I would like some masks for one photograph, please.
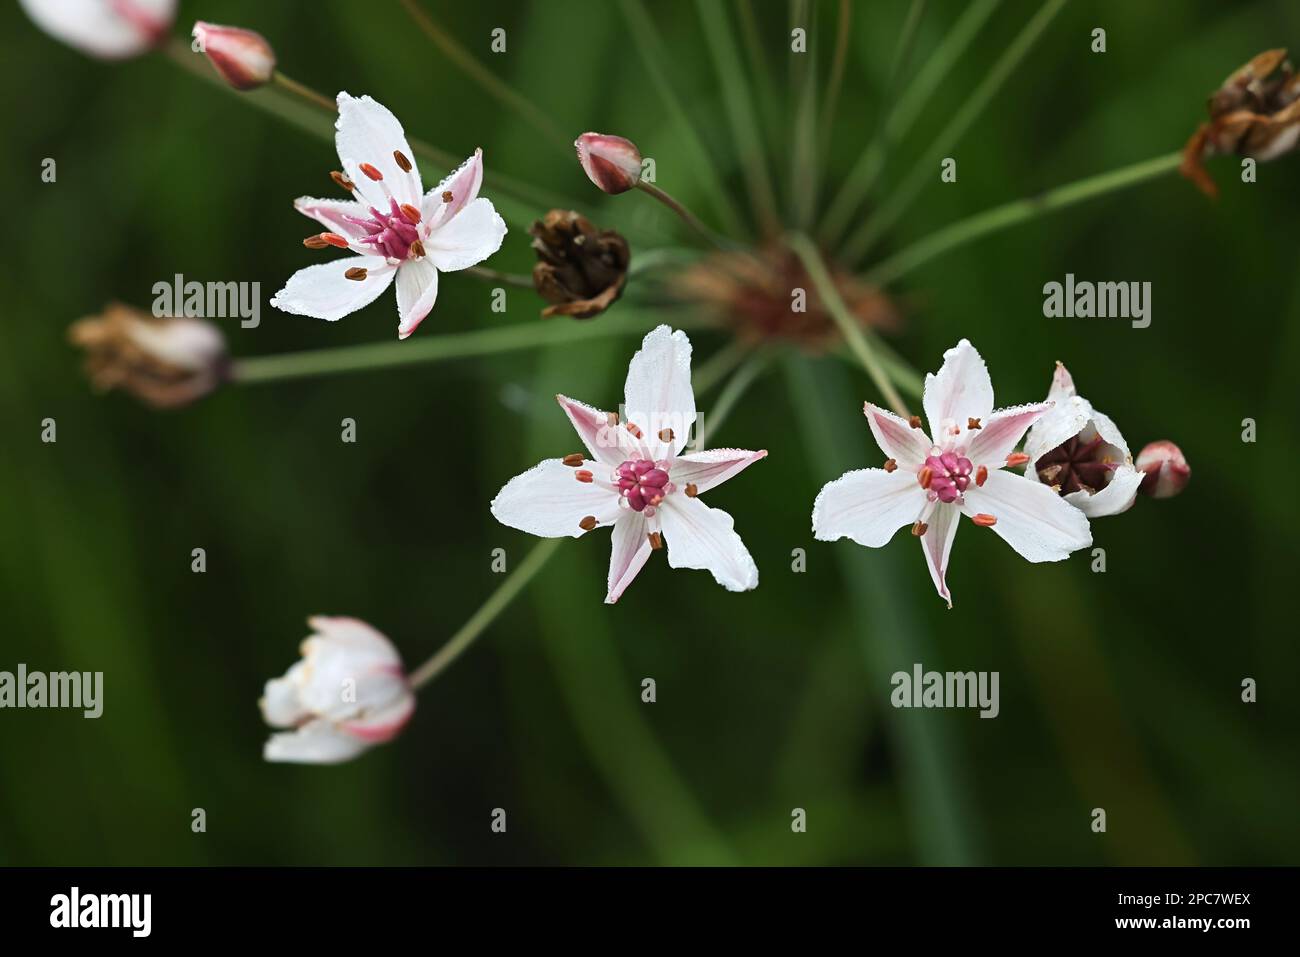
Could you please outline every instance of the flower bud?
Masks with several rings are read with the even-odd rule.
[[[302,660],[293,664],[284,676],[267,682],[259,705],[266,722],[273,727],[295,729],[271,735],[263,751],[266,761],[330,764],[351,760],[372,746],[393,739],[409,720],[415,708],[415,697],[403,669],[399,654],[386,637],[364,622],[353,618],[316,616],[308,620],[315,633],[301,644]]]
[[[626,240],[615,230],[600,230],[584,217],[573,211],[556,209],[548,212],[544,219],[533,223],[529,231],[534,238],[532,245],[538,256],[533,272],[534,285],[541,297],[554,304],[543,310],[542,316],[566,315],[579,319],[592,318],[611,306],[621,295],[626,283],[631,252]]]
[[[191,317],[158,318],[128,306],[112,303],[101,315],[79,320],[69,328],[69,341],[87,351],[85,369],[93,387],[104,392],[119,387],[155,408],[169,408],[188,404],[209,393],[229,377],[229,361],[223,337],[217,327],[205,320]]]
[[[601,190],[610,194],[617,194],[634,188],[640,180],[642,156],[635,144],[623,137],[588,132],[581,135],[575,142],[578,158],[588,178]]]
[[[258,33],[237,27],[216,25],[200,21],[194,24],[193,36],[197,42],[199,51],[204,53],[220,75],[235,89],[243,91],[254,89],[271,81],[276,65],[275,53],[267,41]]]
[[[1136,468],[1146,474],[1140,486],[1140,491],[1156,499],[1168,498],[1180,494],[1190,479],[1191,470],[1178,446],[1166,439],[1150,443],[1143,448],[1136,461]]]
[[[20,5],[35,24],[48,34],[88,55],[105,60],[116,60],[135,57],[148,51],[164,40],[175,18],[176,0],[20,0]]]

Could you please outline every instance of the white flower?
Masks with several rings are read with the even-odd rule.
[[[1135,468],[1129,448],[1113,421],[1093,408],[1087,400],[1077,395],[1072,379],[1064,365],[1058,362],[1048,396],[1052,406],[1033,426],[1026,437],[1025,451],[1031,459],[1026,475],[1056,489],[1065,500],[1092,518],[1121,513],[1132,506],[1144,474]]]
[[[764,451],[721,449],[681,454],[697,415],[690,379],[691,346],[686,334],[663,325],[650,332],[630,362],[625,387],[624,416],[603,412],[561,395],[556,397],[589,452],[546,461],[508,481],[491,504],[491,513],[503,524],[543,537],[579,537],[599,526],[613,526],[606,603],[616,602],[666,536],[670,567],[708,569],[719,583],[733,592],[756,588],[759,574],[728,513],[706,506],[699,497],[768,454]]]
[[[271,300],[272,305],[286,312],[335,321],[371,303],[396,280],[400,340],[409,336],[431,311],[437,295],[439,272],[457,271],[477,264],[498,251],[508,229],[489,200],[478,196],[483,176],[481,149],[426,194],[401,125],[388,109],[367,96],[355,98],[344,92],[338,94],[337,149],[344,171],[334,179],[354,194],[353,202],[302,197],[295,201],[295,209],[325,225],[329,230],[305,241],[312,248],[347,248],[357,256],[305,268],[294,274]]]
[[[268,681],[259,704],[268,725],[296,730],[273,734],[265,746],[264,755],[267,761],[332,764],[351,760],[373,745],[393,739],[412,716],[416,700],[405,675],[399,655],[387,638],[364,622],[351,618],[316,616],[308,620],[315,633],[301,644],[302,660],[294,664],[283,677]]]
[[[852,471],[824,486],[815,503],[812,517],[814,536],[831,542],[845,537],[870,548],[885,545],[899,528],[911,524],[913,534],[919,537],[936,590],[952,606],[946,579],[948,561],[960,514],[967,514],[977,525],[989,527],[1030,562],[1057,561],[1092,542],[1087,518],[1044,485],[1003,469],[1027,461],[1025,456],[1011,454],[1027,428],[1050,408],[1048,403],[993,410],[993,390],[986,367],[975,348],[964,339],[946,353],[939,373],[926,375],[923,402],[931,432],[867,402],[865,411],[872,433],[887,458],[885,467]]]
[[[93,57],[111,60],[130,58],[146,52],[164,39],[174,20],[177,5],[176,0],[20,0],[20,4],[30,18],[43,30],[55,38]]]

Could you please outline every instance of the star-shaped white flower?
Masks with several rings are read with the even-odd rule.
[[[588,451],[546,461],[508,481],[490,505],[492,513],[501,523],[541,537],[579,537],[598,527],[613,526],[606,603],[615,603],[666,537],[670,567],[706,569],[729,591],[744,591],[757,587],[758,571],[727,512],[707,506],[699,497],[765,456],[767,451],[720,449],[682,454],[697,413],[690,378],[691,345],[685,333],[662,325],[648,334],[630,363],[625,386],[624,415],[603,412],[562,395],[556,397]]]
[[[1050,402],[993,410],[993,389],[984,361],[965,338],[946,353],[939,373],[926,375],[923,402],[931,432],[867,402],[864,410],[874,437],[887,458],[885,467],[852,471],[824,486],[815,503],[812,517],[814,536],[829,542],[846,537],[869,548],[885,545],[899,528],[908,525],[919,538],[936,590],[952,606],[945,573],[960,514],[966,514],[978,525],[989,527],[1030,562],[1057,561],[1092,543],[1088,519],[1048,487],[1005,469],[1029,460],[1013,451],[1028,427],[1050,408]]]
[[[307,245],[320,249],[327,245],[352,251],[356,256],[298,270],[270,302],[285,312],[335,321],[371,303],[396,280],[400,339],[406,339],[432,310],[438,289],[438,273],[467,269],[498,251],[508,229],[488,199],[478,196],[483,176],[481,149],[427,194],[401,125],[389,110],[366,95],[357,99],[342,91],[338,96],[337,149],[344,173],[335,180],[353,193],[354,201],[342,201],[302,197],[295,201],[295,209],[325,225],[329,231],[307,239]]]
[[[1144,474],[1135,468],[1129,448],[1118,428],[1110,418],[1094,409],[1088,401],[1077,394],[1071,377],[1064,365],[1058,362],[1048,396],[1052,406],[1030,429],[1024,444],[1031,463],[1025,474],[1054,488],[1070,503],[1092,518],[1122,513],[1132,506]]]

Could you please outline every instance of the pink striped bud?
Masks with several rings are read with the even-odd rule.
[[[220,75],[236,90],[247,91],[264,85],[272,79],[276,64],[275,53],[267,41],[258,33],[237,27],[216,25],[200,21],[195,23],[193,30],[196,52],[203,52]]]
[[[634,188],[640,180],[642,156],[635,144],[623,137],[588,132],[581,135],[575,142],[578,157],[584,171],[590,180],[603,191],[610,194],[617,194]]]
[[[1143,493],[1157,499],[1172,497],[1180,493],[1189,481],[1191,470],[1178,446],[1166,439],[1147,444],[1136,459],[1135,467],[1146,474],[1139,487]]]

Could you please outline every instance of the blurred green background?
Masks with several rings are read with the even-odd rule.
[[[1186,494],[1092,523],[1109,571],[1094,575],[1086,551],[1059,565],[1027,565],[996,537],[964,530],[954,548],[948,612],[906,534],[879,551],[811,541],[810,504],[824,481],[880,459],[858,409],[877,394],[863,373],[834,359],[788,361],[757,382],[715,440],[772,454],[709,498],[732,513],[763,575],[757,592],[733,596],[701,572],[671,572],[657,555],[617,606],[603,606],[607,534],[564,544],[559,555],[467,656],[422,693],[414,721],[397,741],[339,768],[263,763],[260,686],[294,662],[308,613],[357,615],[389,634],[413,667],[439,646],[496,587],[491,550],[520,561],[535,540],[494,523],[486,505],[507,478],[576,444],[550,396],[559,390],[599,405],[616,403],[637,335],[484,359],[227,389],[187,409],[159,414],[122,395],[93,395],[65,338],[67,324],[116,298],[148,309],[153,283],[171,278],[262,283],[262,326],[222,322],[237,357],[394,339],[393,295],[336,324],[283,315],[265,303],[290,274],[313,260],[293,197],[332,194],[333,146],[154,56],[116,65],[94,62],[46,37],[9,3],[0,12],[0,121],[8,210],[0,365],[3,669],[104,671],[105,713],[95,722],[68,711],[0,711],[0,864],[714,863],[1271,864],[1300,862],[1293,573],[1300,516],[1287,476],[1296,475],[1300,157],[1260,166],[1258,184],[1241,187],[1231,158],[1212,165],[1224,195],[1213,205],[1175,174],[1033,222],[931,261],[896,284],[908,321],[895,346],[923,372],[963,335],[984,353],[1001,406],[1040,399],[1058,358],[1136,449],[1158,437],[1179,442],[1195,472]],[[1177,149],[1203,118],[1207,93],[1257,51],[1300,41],[1300,8],[1286,1],[1145,3],[1069,3],[958,146],[959,184],[928,187],[878,253],[991,205]],[[482,145],[488,168],[577,200],[629,234],[635,252],[691,242],[643,196],[600,197],[572,160],[491,99],[415,30],[397,3],[181,1],[177,37],[197,18],[249,26],[270,38],[284,72],[320,90],[373,94],[419,136],[460,157]],[[657,159],[659,184],[707,215],[709,199],[612,2],[424,4],[484,65],[533,99],[565,132],[619,132]],[[837,186],[873,131],[908,2],[854,3],[847,71],[824,177]],[[671,59],[671,77],[725,182],[744,198],[720,89],[694,3],[657,0],[650,6]],[[878,184],[876,203],[904,177],[1038,5],[1006,0],[950,75]],[[889,708],[889,674],[912,666],[1001,672],[1001,716]],[[1064,276],[1153,282],[1153,324],[1043,319],[1041,287]],[[506,314],[492,313],[488,283],[452,274],[415,341],[450,331],[541,321],[533,294],[512,289]],[[789,69],[787,4],[755,0],[771,85],[783,98]],[[912,62],[924,62],[966,4],[929,2]],[[773,100],[774,177],[785,189],[793,137]],[[492,267],[526,272],[529,239],[515,223]],[[818,0],[814,36],[824,77],[837,5]],[[727,342],[720,333],[694,333],[696,365]],[[491,808],[508,810],[508,834],[490,833]],[[58,420],[58,444],[39,442],[42,418]],[[342,417],[357,419],[359,442],[339,442]],[[658,703],[640,703],[641,678],[657,679]],[[507,29],[507,53],[487,51],[492,28]],[[1095,26],[1108,30],[1108,53],[1088,51]],[[208,573],[190,573],[192,548],[207,549]],[[1239,701],[1246,676],[1259,681],[1259,703]],[[1259,442],[1240,442],[1244,417],[1259,421]],[[57,184],[39,181],[43,158],[58,160]],[[791,833],[793,807],[808,810],[808,833]],[[1094,807],[1107,809],[1108,833],[1089,830]],[[807,573],[790,571],[794,548],[807,549]],[[207,810],[207,833],[189,829],[196,807]],[[639,313],[630,300],[595,322]],[[673,313],[641,311],[646,329]]]

